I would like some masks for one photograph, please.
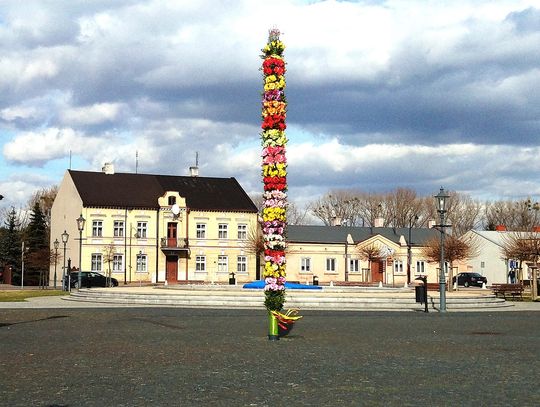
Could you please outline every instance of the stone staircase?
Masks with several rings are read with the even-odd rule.
[[[168,306],[195,308],[256,308],[263,309],[264,294],[262,290],[244,289],[238,286],[226,286],[182,285],[163,287],[127,287],[82,289],[71,293],[67,300],[130,305]],[[424,305],[415,302],[415,291],[409,288],[394,289],[384,288],[325,287],[321,290],[287,290],[285,308],[297,308],[305,310],[368,311],[372,310],[417,311],[424,310]],[[487,293],[459,293],[447,293],[447,309],[459,311],[493,309],[512,306],[504,300]],[[434,292],[428,292],[429,310],[437,310],[439,306],[439,296]]]

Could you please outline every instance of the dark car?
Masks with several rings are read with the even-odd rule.
[[[478,286],[482,287],[483,283],[487,285],[487,278],[478,273],[472,272],[463,272],[458,274],[453,279],[453,284],[455,284],[457,276],[458,285],[466,287],[473,286]]]
[[[102,274],[95,272],[81,271],[81,287],[85,288],[98,287],[107,287],[109,286],[114,287],[118,286],[118,280],[114,278],[109,278]],[[78,283],[79,273],[77,272],[71,272],[70,275],[70,286],[73,288],[79,288],[79,281]],[[67,287],[67,281],[65,281],[63,286]],[[64,278],[68,279],[68,275]]]

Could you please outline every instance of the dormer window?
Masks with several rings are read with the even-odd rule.
[[[169,196],[168,199],[168,205],[171,206],[176,204],[176,197],[174,196]]]

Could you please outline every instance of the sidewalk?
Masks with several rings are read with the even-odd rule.
[[[142,308],[149,307],[153,308],[160,307],[180,307],[177,305],[155,304],[110,303],[95,301],[90,302],[86,301],[78,301],[68,300],[69,295],[63,296],[50,296],[30,298],[23,302],[0,302],[0,309],[23,309],[86,308]],[[470,309],[449,309],[448,312],[497,312],[520,311],[540,311],[540,302],[520,301],[509,301],[507,307],[482,309],[478,308]],[[144,298],[147,294],[180,295],[182,290],[176,289],[157,289],[150,286],[132,287],[119,287],[111,289],[91,289],[91,291],[98,292],[102,290],[119,294],[124,293],[139,295]],[[458,297],[472,294],[472,292],[460,291],[456,293],[448,293],[448,297]],[[396,293],[391,295],[397,297],[410,297],[412,293]],[[388,295],[388,293],[381,293],[381,295]],[[437,312],[431,309],[430,312]],[[474,293],[480,295],[482,293]]]

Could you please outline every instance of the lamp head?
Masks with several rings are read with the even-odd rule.
[[[65,244],[67,244],[69,238],[69,234],[68,234],[65,229],[64,231],[61,235],[62,242]]]
[[[82,232],[84,230],[85,222],[86,221],[82,214],[77,219],[77,226],[79,231]]]
[[[61,243],[57,240],[59,239],[55,239],[55,241],[53,243],[54,248],[56,251],[59,247],[59,243]]]
[[[442,186],[441,186],[440,191],[437,195],[433,196],[435,197],[437,201],[437,211],[441,213],[446,212],[446,202],[449,197],[449,196]]]

